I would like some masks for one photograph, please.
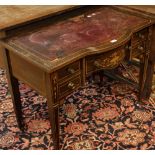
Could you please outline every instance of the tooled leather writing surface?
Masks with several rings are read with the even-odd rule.
[[[84,14],[55,24],[51,24],[51,25],[27,34],[13,38],[9,41],[19,46],[23,47],[36,54],[42,57],[51,61],[69,55],[69,54],[85,48],[95,46],[109,42],[112,43],[116,41],[123,33],[129,29],[132,29],[137,26],[149,21],[146,19],[132,15],[127,14],[113,9],[108,7],[104,7],[94,10],[86,15]]]

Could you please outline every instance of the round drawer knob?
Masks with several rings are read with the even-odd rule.
[[[126,50],[131,50],[131,46],[128,45],[126,46],[125,47]]]
[[[144,48],[142,46],[138,46],[138,48],[140,51],[144,51]]]
[[[68,68],[67,70],[70,74],[74,74],[75,72],[76,71],[72,68]]]
[[[145,37],[145,36],[141,34],[137,35],[140,37],[138,38],[144,39]]]
[[[70,89],[75,89],[75,84],[73,82],[69,82],[68,87]]]
[[[98,68],[101,68],[102,66],[98,61],[94,61],[94,66]]]

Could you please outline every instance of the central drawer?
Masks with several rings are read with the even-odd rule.
[[[94,71],[102,69],[112,69],[116,67],[122,62],[125,57],[125,50],[124,46],[122,47],[120,47],[107,53],[106,52],[102,54],[95,55],[87,57],[86,60],[86,74],[88,74]]]

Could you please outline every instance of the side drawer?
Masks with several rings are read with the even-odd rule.
[[[131,40],[133,47],[136,43],[137,45],[137,42],[140,42],[148,39],[148,28],[146,28],[133,34],[132,40]]]
[[[81,79],[80,75],[76,77],[71,79],[66,82],[60,84],[59,82],[58,84],[58,99],[61,99],[68,95],[75,90],[81,86]]]
[[[57,71],[57,76],[58,80],[62,80],[66,78],[71,78],[69,77],[73,76],[78,72],[80,72],[80,61],[77,61],[73,63],[68,65],[61,69]]]
[[[140,42],[134,46],[132,48],[132,53],[131,51],[132,55],[132,58],[136,57],[144,53],[146,50],[145,42],[143,41]]]

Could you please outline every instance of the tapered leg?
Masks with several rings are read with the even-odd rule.
[[[154,25],[150,27],[149,30],[149,43],[150,43],[148,47],[148,50],[150,50],[148,65],[146,75],[146,80],[145,82],[143,95],[144,99],[149,99],[150,95],[151,95],[152,85],[154,71],[155,59],[155,25]]]
[[[59,150],[60,149],[59,134],[59,107],[55,108],[53,108],[53,110],[49,112],[51,113],[52,111],[52,116],[50,116],[51,127],[52,131],[53,140],[54,148],[55,150]]]
[[[49,116],[49,120],[51,125],[51,129],[53,141],[54,148],[55,150],[59,150],[60,149],[59,146],[59,107],[52,108],[52,109],[50,108],[52,103],[51,102],[51,101],[47,99],[48,110]]]
[[[144,97],[144,90],[145,82],[147,78],[146,79],[147,75],[147,71],[148,63],[149,54],[144,54],[146,55],[141,57],[143,58],[140,58],[140,68],[139,83],[139,101],[141,101]]]
[[[45,75],[46,79],[45,77],[46,89],[46,93],[47,101],[48,109],[49,119],[51,126],[52,135],[54,147],[55,150],[59,150],[59,105],[55,106],[54,107],[54,103],[53,90],[51,89],[52,84],[50,75],[47,74]]]
[[[147,69],[147,71],[146,76],[147,74],[144,88],[144,99],[149,99],[150,95],[151,95],[152,85],[154,70],[154,62],[153,61],[149,61]]]
[[[18,127],[22,130],[23,130],[23,126],[22,121],[23,121],[22,116],[22,109],[20,95],[19,87],[19,83],[17,79],[13,76],[10,62],[9,55],[9,51],[5,50],[4,52],[3,50],[3,56],[5,64],[7,76],[9,89],[11,94],[14,110],[16,117],[18,125]]]

